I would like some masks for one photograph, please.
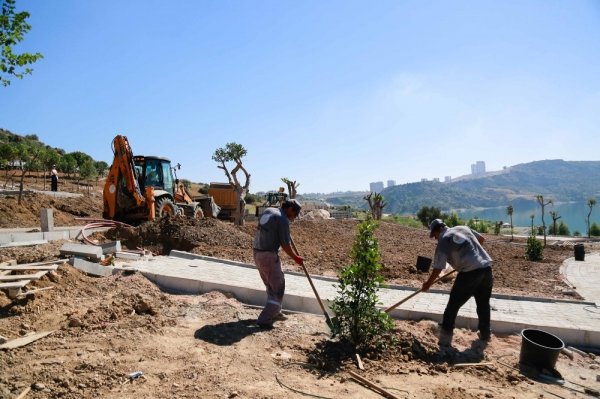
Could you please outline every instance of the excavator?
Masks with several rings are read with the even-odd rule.
[[[127,137],[122,135],[118,135],[113,139],[112,146],[114,159],[107,177],[103,192],[103,199],[104,205],[103,218],[135,224],[153,220],[158,217],[180,214],[194,218],[204,218],[202,207],[199,202],[193,200],[183,185],[173,174],[174,169],[169,159],[155,156],[134,156]]]

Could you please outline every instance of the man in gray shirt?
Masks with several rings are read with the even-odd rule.
[[[281,266],[281,261],[279,257],[279,250],[280,246],[298,265],[303,265],[303,258],[295,254],[291,246],[291,238],[289,228],[289,222],[294,220],[300,212],[302,206],[294,199],[289,199],[282,204],[281,208],[267,208],[259,219],[256,233],[253,244],[253,252],[254,260],[266,289],[267,295],[267,302],[258,318],[257,323],[260,327],[271,328],[274,322],[280,315],[285,288],[285,278]]]
[[[468,300],[472,295],[475,299],[479,323],[478,327],[480,340],[488,341],[491,335],[490,322],[490,301],[493,284],[492,259],[482,246],[484,239],[480,234],[465,226],[456,226],[449,229],[441,219],[434,219],[430,225],[430,237],[434,237],[438,242],[434,256],[433,269],[427,281],[423,283],[422,291],[427,291],[448,263],[457,271],[458,275],[451,290],[449,300],[443,315],[442,328],[440,335],[440,345],[450,345],[456,318],[459,310]]]

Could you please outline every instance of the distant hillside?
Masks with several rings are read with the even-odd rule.
[[[384,212],[398,214],[409,213],[414,214],[423,206],[434,206],[444,210],[468,208],[505,206],[509,204],[518,205],[522,203],[535,201],[535,195],[540,194],[557,202],[584,201],[591,197],[600,198],[600,161],[578,161],[544,160],[512,166],[501,173],[494,173],[478,178],[464,179],[455,182],[445,183],[431,181],[411,183],[385,188],[382,192],[387,204]],[[362,199],[367,193],[356,193],[330,194],[321,196],[330,203],[336,205],[349,205],[359,208],[366,208],[366,202]]]

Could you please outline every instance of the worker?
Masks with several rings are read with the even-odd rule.
[[[279,255],[280,248],[299,265],[303,265],[303,258],[297,255],[292,249],[289,223],[297,218],[301,210],[301,204],[296,199],[289,199],[282,204],[280,208],[268,207],[260,217],[253,245],[253,257],[261,278],[266,288],[267,302],[259,316],[257,322],[258,326],[269,329],[273,327],[273,322],[283,318],[281,311],[285,288],[285,279]]]
[[[485,239],[478,233],[465,226],[457,226],[448,228],[441,219],[435,219],[429,224],[430,238],[434,238],[438,241],[434,256],[433,268],[428,280],[423,283],[422,288],[423,293],[428,290],[446,266],[447,261],[458,273],[450,293],[449,299],[443,315],[439,340],[440,346],[450,346],[456,319],[459,310],[471,296],[475,298],[478,321],[479,339],[486,342],[491,338],[490,317],[490,301],[493,284],[492,259],[482,246]]]
[[[56,169],[56,165],[52,165],[51,174],[51,191],[56,192],[58,187],[58,173]]]

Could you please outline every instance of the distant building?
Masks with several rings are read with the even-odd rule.
[[[379,193],[383,191],[384,187],[384,185],[383,181],[378,181],[380,182],[374,182],[370,183],[370,191]]]
[[[471,174],[474,175],[484,175],[486,172],[485,162],[483,161],[477,161],[476,163],[471,165]]]
[[[451,180],[451,176],[445,176],[444,181],[444,182],[449,183],[447,182],[451,182],[452,178]]]
[[[433,178],[432,181],[435,182],[440,182],[440,179],[438,178]]]
[[[422,177],[421,182],[427,182],[428,181],[427,178],[423,178]]]
[[[388,180],[387,183],[387,187],[392,187],[396,185],[396,184],[395,180]]]

